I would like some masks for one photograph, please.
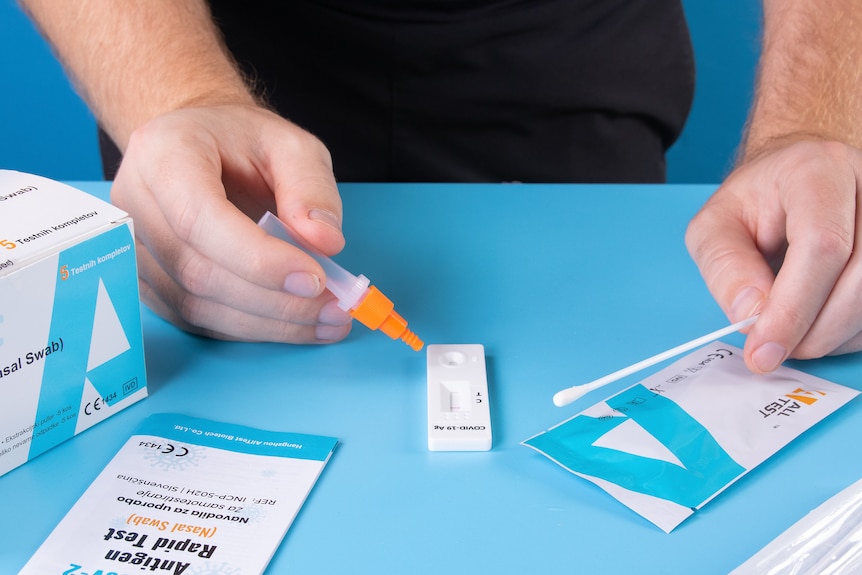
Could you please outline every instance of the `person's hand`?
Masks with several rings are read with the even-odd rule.
[[[749,331],[745,345],[745,363],[756,373],[770,372],[788,358],[807,359],[862,350],[862,212],[860,208],[860,182],[862,178],[862,152],[840,143],[811,140],[773,147],[737,168],[689,224],[685,242],[710,291],[733,323],[759,312],[760,317]]]
[[[329,153],[318,139],[265,109],[239,105],[176,110],[150,121],[132,134],[111,192],[112,202],[132,215],[135,230],[142,300],[159,315],[191,332],[216,338],[299,343],[328,342],[343,339],[350,331],[350,315],[339,309],[333,296],[324,289],[325,273],[313,259],[287,243],[269,236],[255,224],[267,209],[273,212],[307,243],[330,256],[345,245],[341,230],[341,202],[334,179]]]

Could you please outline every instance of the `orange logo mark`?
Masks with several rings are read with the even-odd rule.
[[[809,391],[802,388],[797,388],[794,392],[787,394],[787,397],[801,402],[810,405],[816,402],[820,398],[816,395],[823,396],[827,393],[818,390],[816,391]]]

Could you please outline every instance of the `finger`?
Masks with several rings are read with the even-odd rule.
[[[854,353],[862,351],[862,332],[859,332],[831,351],[826,355],[838,355]]]
[[[734,188],[735,183],[730,180],[716,192],[689,224],[685,239],[687,248],[713,297],[734,324],[758,312],[772,286],[774,274],[770,265],[756,241],[755,226],[742,208],[743,204]]]
[[[823,309],[850,258],[853,247],[856,221],[855,208],[855,178],[851,172],[821,157],[816,164],[803,165],[781,181],[779,187],[779,199],[787,215],[787,252],[757,324],[753,327],[746,342],[746,360],[755,372],[768,372],[774,370],[785,359],[791,355],[811,328]]]
[[[859,270],[855,269],[852,274],[844,273],[811,327],[789,356],[798,359],[810,359],[830,355],[837,355],[856,352],[862,350],[862,316],[848,311],[862,309],[862,296]]]
[[[264,151],[262,173],[271,175],[268,181],[274,195],[278,208],[277,215],[300,237],[307,243],[327,255],[334,255],[344,248],[344,239],[342,232],[342,204],[332,169],[331,156],[321,142],[306,132],[296,133],[296,128],[292,124],[267,124],[262,137],[272,145],[263,145]]]
[[[217,266],[198,253],[186,248],[179,262],[181,282],[164,272],[163,267],[147,252],[141,256],[140,273],[147,278],[149,282],[175,310],[184,319],[195,324],[207,324],[210,318],[200,312],[197,305],[209,300],[253,316],[291,322],[303,325],[314,325],[319,323],[320,309],[334,297],[328,291],[315,298],[304,298],[262,288],[246,281],[227,270]]]
[[[313,321],[285,321],[262,315],[250,314],[219,302],[186,292],[169,277],[145,249],[141,247],[138,251],[142,299],[155,313],[187,331],[200,335],[221,339],[249,341],[269,341],[289,343],[324,343],[340,340],[347,336],[351,327],[349,320],[345,322],[337,312],[333,313],[331,303],[325,297]],[[309,300],[277,294],[283,298],[307,304]],[[285,315],[295,317],[300,315],[288,310]]]
[[[862,309],[862,236],[859,232],[862,228],[862,212],[859,208],[859,199],[862,194],[862,190],[857,184],[855,208],[851,211],[855,214],[855,230],[853,234],[853,247],[848,260],[812,326],[790,355],[799,359],[815,358],[830,354],[855,352],[860,349],[859,335],[862,331],[862,315],[854,311]]]

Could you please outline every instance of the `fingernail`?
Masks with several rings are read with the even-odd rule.
[[[762,345],[752,353],[752,360],[758,371],[766,373],[774,371],[781,364],[785,357],[786,353],[786,349],[781,344],[770,342]]]
[[[335,341],[343,339],[350,332],[350,324],[338,326],[322,325],[315,326],[315,336],[318,340],[325,341]]]
[[[313,208],[308,213],[308,218],[314,221],[320,222],[330,226],[340,232],[342,231],[340,222],[335,214],[329,211],[318,208]]]
[[[736,322],[741,321],[751,316],[758,308],[764,298],[764,294],[758,289],[754,287],[747,287],[738,293],[732,304],[730,311],[731,321]]]
[[[318,323],[333,326],[343,326],[350,323],[352,319],[349,313],[338,307],[338,300],[331,300],[322,306],[318,318]]]
[[[284,291],[290,294],[301,297],[314,297],[318,295],[320,291],[320,278],[313,274],[305,272],[293,272],[287,275],[283,283],[283,287]]]

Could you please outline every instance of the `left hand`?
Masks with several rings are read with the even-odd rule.
[[[745,364],[756,373],[770,373],[788,358],[807,359],[862,350],[862,215],[860,203],[862,184],[862,150],[836,142],[799,139],[766,149],[734,170],[690,223],[686,235],[686,245],[713,296],[733,323],[759,312],[760,317],[749,330],[745,346]]]

